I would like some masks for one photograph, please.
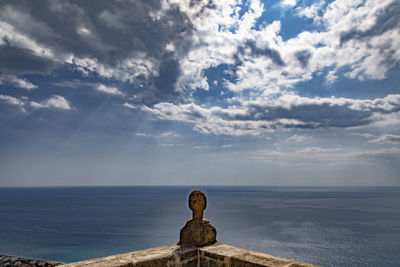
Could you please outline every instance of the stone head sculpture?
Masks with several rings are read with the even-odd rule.
[[[185,226],[181,229],[180,234],[180,240],[178,244],[182,246],[194,246],[199,247],[214,244],[216,241],[216,231],[215,227],[211,225],[209,221],[203,218],[203,212],[207,205],[207,200],[205,194],[199,190],[195,190],[190,193],[189,198],[189,207],[192,211],[193,217],[192,219],[186,222]]]
[[[197,219],[199,220],[203,219],[203,212],[205,209],[207,205],[207,202],[206,195],[202,192],[198,190],[192,191],[189,197],[189,208],[192,210],[193,214],[193,219]]]

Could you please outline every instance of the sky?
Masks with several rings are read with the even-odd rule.
[[[0,186],[161,185],[209,185],[372,186],[400,185],[400,2],[396,0],[284,0],[280,1],[266,0],[123,0],[113,1],[1,0],[0,9]]]

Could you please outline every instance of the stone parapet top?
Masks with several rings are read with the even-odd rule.
[[[161,263],[173,261],[176,262],[178,257],[190,257],[187,255],[193,253],[193,257],[197,258],[196,248],[181,248],[177,245],[170,245],[168,246],[164,246],[122,254],[114,255],[102,258],[98,258],[79,262],[62,265],[59,267],[80,267],[85,266],[112,267],[135,266],[168,266],[166,265],[161,265]]]
[[[263,266],[276,267],[280,266],[291,267],[315,267],[316,265],[301,262],[290,259],[282,258],[259,252],[249,250],[228,245],[220,243],[211,246],[205,247],[199,249],[200,259],[210,259],[212,263],[215,259],[219,259],[219,263],[225,262],[224,264],[212,265],[205,265],[201,264],[198,266],[244,266],[248,267],[253,266]]]
[[[181,247],[178,245],[163,246],[129,253],[94,259],[63,265],[60,267],[131,267],[138,266],[143,267],[152,266],[159,267],[157,266],[196,267],[200,267],[204,266],[211,267],[217,266],[226,267],[249,267],[253,266],[284,267],[313,267],[315,265],[278,257],[262,253],[236,247],[220,243],[199,248],[197,247]]]

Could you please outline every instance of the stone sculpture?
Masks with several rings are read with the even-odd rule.
[[[216,231],[215,227],[211,225],[209,221],[203,218],[203,212],[207,205],[207,201],[206,196],[201,190],[196,190],[190,193],[189,200],[189,207],[193,213],[193,218],[186,222],[185,226],[181,229],[180,234],[180,240],[178,245],[184,246],[188,246],[201,247],[211,245],[216,242]]]

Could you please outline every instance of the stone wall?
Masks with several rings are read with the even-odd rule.
[[[173,245],[160,247],[102,258],[95,259],[63,265],[61,267],[140,267],[148,267],[152,266],[157,267],[169,266],[180,267],[246,267],[258,266],[271,267],[313,267],[314,265],[283,258],[281,258],[258,252],[256,252],[219,243],[204,247],[183,248],[177,245]]]
[[[55,263],[49,262],[42,260],[38,260],[23,258],[14,256],[0,255],[0,266],[3,267],[55,267],[53,266],[61,265],[61,263]]]

